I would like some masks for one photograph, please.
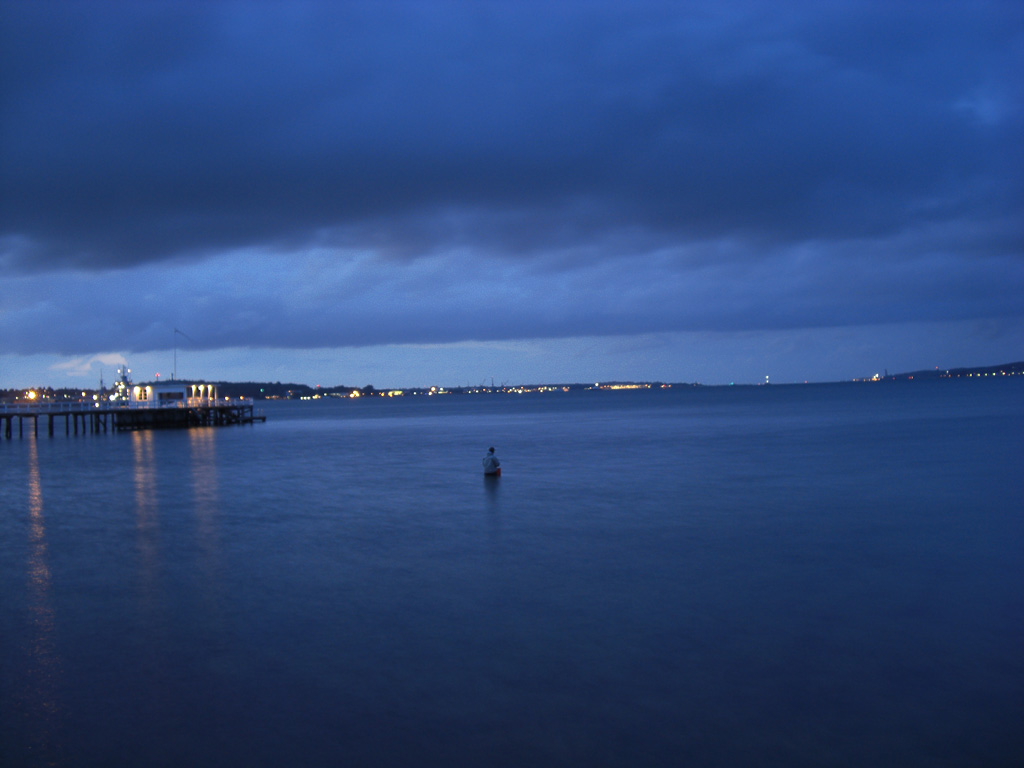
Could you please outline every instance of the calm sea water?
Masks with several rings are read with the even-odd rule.
[[[134,766],[679,766],[1011,766],[1024,757],[1024,381],[735,388],[269,404],[265,425],[184,431],[0,440],[0,761],[5,765]],[[505,476],[485,481],[479,460],[494,444]]]

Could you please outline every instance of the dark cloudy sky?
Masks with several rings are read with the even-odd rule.
[[[176,353],[178,377],[388,386],[550,382],[632,378],[706,382],[836,380],[889,371],[1007,362],[1024,356],[1024,3],[1006,2],[461,2],[0,2],[0,386],[89,386],[127,361],[138,381],[171,374]]]

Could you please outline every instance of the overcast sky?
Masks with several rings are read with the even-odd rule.
[[[644,379],[711,383],[840,380],[876,373],[1024,360],[1024,2],[962,2],[430,2],[0,2],[0,386],[92,386],[126,362],[137,382],[162,377],[388,386]]]

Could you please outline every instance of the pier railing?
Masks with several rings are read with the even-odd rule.
[[[87,400],[54,402],[0,403],[0,413],[9,413],[23,415],[53,413],[77,413],[101,410],[107,411],[210,407],[253,406],[253,398],[225,398],[221,399],[199,398],[190,398],[185,400],[159,401],[91,401]]]

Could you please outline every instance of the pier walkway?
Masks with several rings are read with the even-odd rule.
[[[17,419],[17,436],[23,437],[27,426],[35,435],[39,435],[39,420],[45,419],[47,435],[55,435],[55,423],[63,419],[64,434],[85,434],[112,431],[248,424],[265,421],[265,415],[255,410],[252,399],[212,400],[203,397],[172,403],[105,403],[90,401],[59,403],[0,403],[0,434],[7,439],[13,438]]]

